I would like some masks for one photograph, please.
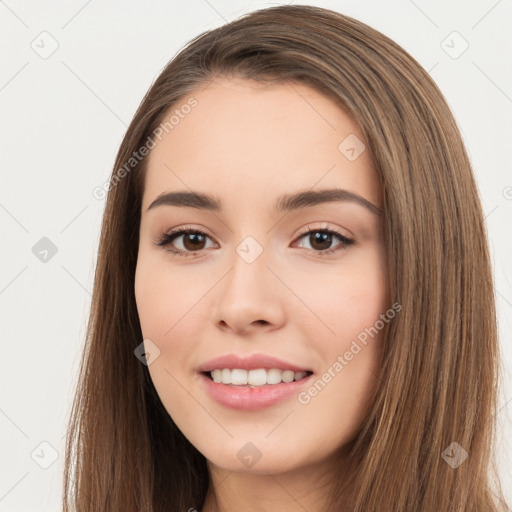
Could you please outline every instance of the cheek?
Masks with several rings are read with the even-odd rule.
[[[335,335],[329,336],[323,350],[325,365],[325,373],[321,376],[321,380],[328,383],[314,406],[321,417],[323,407],[330,405],[331,416],[344,424],[346,434],[354,435],[367,413],[368,402],[378,384],[379,362],[386,325],[390,320],[390,316],[385,323],[382,319],[389,307],[387,275],[381,252],[377,251],[366,255],[357,261],[330,286],[331,302],[326,301],[324,310]],[[322,420],[327,421],[326,415]]]
[[[175,333],[183,329],[197,313],[194,306],[205,293],[204,287],[199,280],[190,279],[184,271],[171,272],[169,263],[163,258],[139,258],[135,275],[135,296],[141,327],[144,337],[170,341],[175,337]]]
[[[190,357],[196,349],[194,340],[199,338],[193,331],[192,325],[200,325],[200,320],[197,316],[201,309],[194,306],[205,293],[199,283],[193,284],[179,272],[170,272],[169,265],[150,258],[139,258],[135,275],[135,296],[142,333],[145,340],[150,340],[159,348],[159,354],[148,367],[149,372],[157,393],[169,414],[179,418],[186,404],[190,402],[190,396],[185,390],[188,377],[183,371],[191,367]]]
[[[206,303],[212,283],[192,265],[173,269],[167,258],[152,255],[149,252],[139,256],[135,276],[135,296],[143,338],[151,340],[159,349],[159,356],[148,368],[157,390],[167,407],[171,403],[170,396],[175,402],[180,403],[183,390],[180,384],[191,377],[193,368],[197,362],[198,345],[203,330],[208,321],[208,310]],[[185,394],[182,398],[185,402],[191,398]]]
[[[307,304],[315,315],[322,322],[318,323],[324,333],[321,337],[328,342],[323,349],[329,353],[335,350],[339,351],[348,349],[347,344],[361,333],[375,324],[381,314],[385,313],[389,301],[387,285],[387,276],[380,252],[376,251],[346,260],[345,264],[336,269],[332,268],[325,270],[325,278],[317,274],[313,275],[306,280],[302,279],[301,289],[297,294],[302,297],[307,297]]]

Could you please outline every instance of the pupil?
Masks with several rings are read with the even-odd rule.
[[[318,233],[318,232],[313,235],[314,241],[314,243],[312,243],[312,247],[315,248],[315,243],[319,242],[320,244],[324,243],[324,245],[327,241],[327,247],[319,247],[320,250],[325,249],[329,247],[331,242],[331,237],[332,235],[328,233]]]
[[[202,235],[195,233],[190,233],[185,236],[184,240],[184,244],[187,249],[198,249],[201,242],[205,242],[202,240],[197,240],[203,238]],[[194,240],[191,247],[187,247],[187,241],[191,241],[189,240]]]

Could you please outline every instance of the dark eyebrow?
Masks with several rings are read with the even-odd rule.
[[[380,209],[372,203],[358,194],[342,189],[325,189],[321,190],[310,190],[304,191],[294,194],[282,196],[277,200],[276,208],[278,212],[289,211],[324,203],[335,202],[352,202],[364,207],[376,215],[381,215],[382,213]]]
[[[307,190],[292,194],[282,196],[277,200],[276,207],[276,212],[285,212],[313,206],[324,203],[335,202],[352,202],[360,205],[377,215],[381,215],[382,211],[372,203],[358,194],[342,189],[325,189],[323,190]],[[221,201],[203,193],[182,191],[184,192],[172,192],[162,194],[155,199],[148,208],[147,211],[158,206],[164,205],[194,208],[216,212],[220,212],[222,208]]]

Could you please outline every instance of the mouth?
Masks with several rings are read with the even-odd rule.
[[[267,386],[275,386],[281,384],[287,384],[305,379],[312,375],[313,371],[300,371],[284,370],[277,368],[258,368],[249,370],[234,368],[220,368],[210,371],[199,372],[211,381],[219,384],[223,384],[235,388],[241,387],[252,388]]]
[[[310,368],[301,365],[297,362],[292,362],[266,354],[253,353],[242,356],[238,354],[224,354],[201,364],[196,370],[200,378],[204,390],[208,396],[222,406],[243,411],[255,411],[276,405],[295,396],[311,382],[314,373]]]
[[[249,370],[234,368],[219,369],[199,372],[201,382],[207,395],[219,404],[224,407],[245,412],[251,412],[275,406],[294,397],[310,383],[314,372],[303,370],[297,372],[288,370],[257,368]]]

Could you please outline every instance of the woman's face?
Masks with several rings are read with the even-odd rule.
[[[324,462],[353,437],[364,420],[369,399],[378,383],[378,363],[384,331],[390,317],[382,219],[369,203],[382,210],[381,187],[361,130],[333,101],[305,85],[285,84],[266,86],[248,80],[220,78],[191,95],[193,108],[183,108],[189,97],[173,107],[166,118],[179,111],[149,155],[141,215],[140,240],[135,282],[135,294],[151,377],[162,403],[180,430],[213,466],[239,472],[278,473]],[[360,202],[349,196],[309,196],[321,190],[344,190],[363,198]],[[206,369],[215,371],[215,383],[205,374]],[[166,237],[171,230],[194,230]],[[306,195],[290,200],[281,199],[302,192]],[[209,361],[226,356],[224,361]]]

